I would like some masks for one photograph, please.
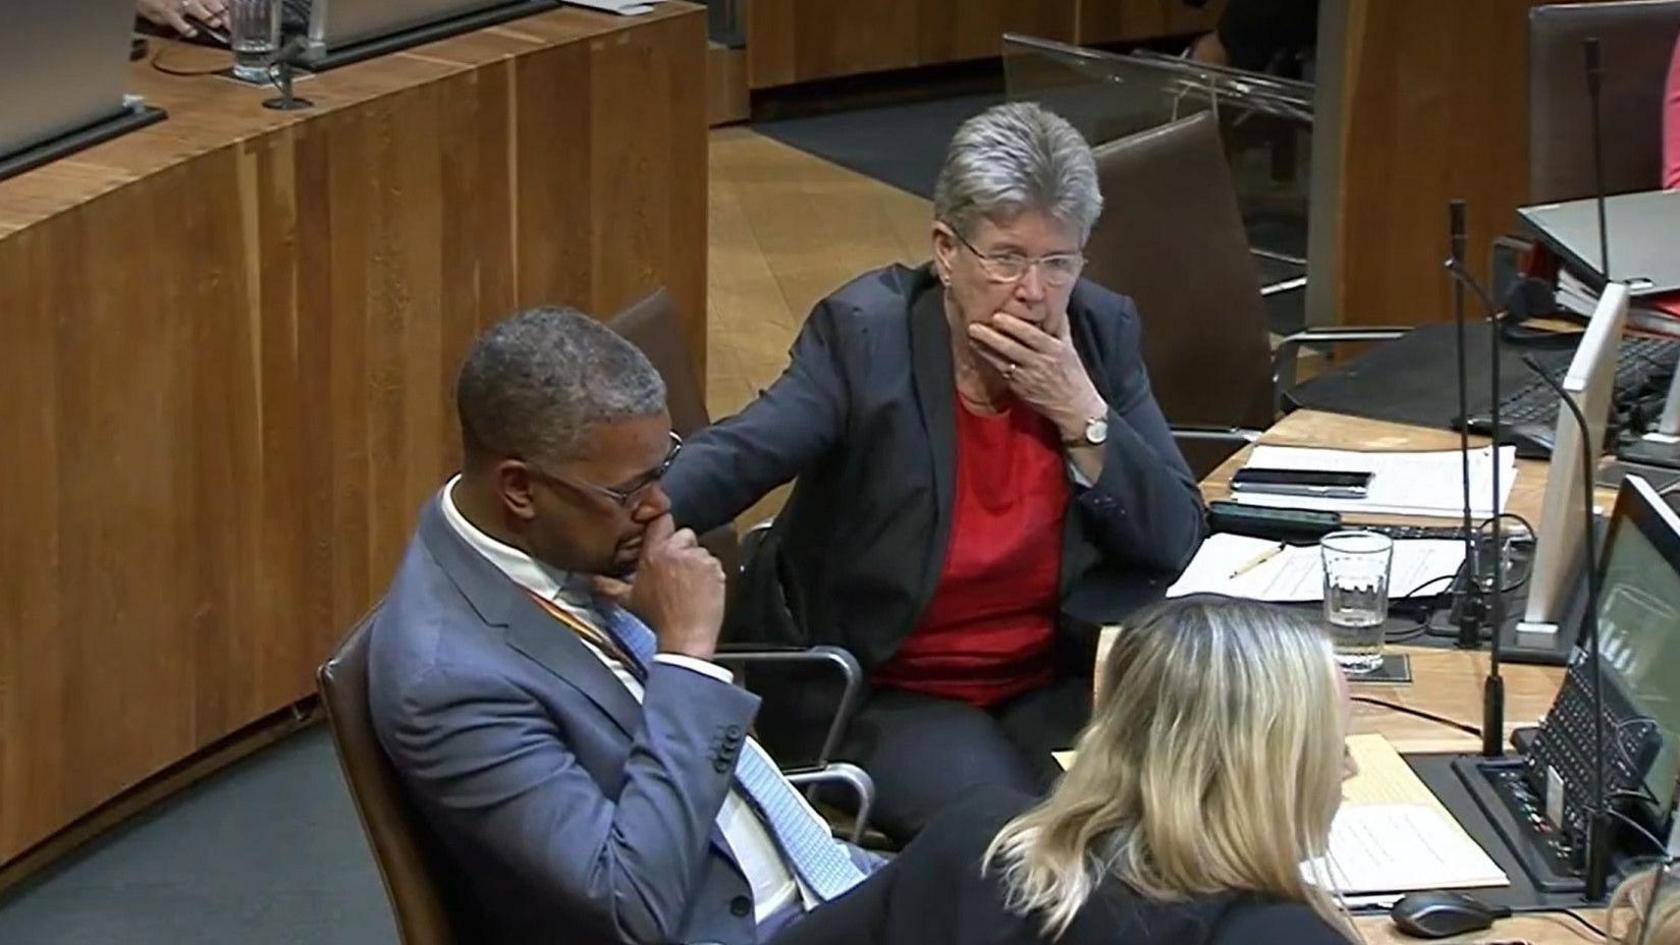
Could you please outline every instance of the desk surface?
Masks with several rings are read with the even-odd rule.
[[[1482,684],[1488,670],[1487,652],[1401,647],[1412,659],[1414,682],[1408,685],[1355,683],[1353,694],[1393,702],[1475,726],[1480,724]],[[1298,411],[1281,420],[1261,438],[1265,444],[1392,450],[1456,449],[1457,433],[1311,411]],[[1479,751],[1479,739],[1444,725],[1377,706],[1360,703],[1355,706],[1354,733],[1383,733],[1402,752]],[[1507,664],[1503,669],[1507,695],[1506,730],[1536,723],[1549,708],[1562,677],[1561,668]],[[1578,924],[1563,916],[1537,915],[1505,920],[1489,931],[1444,942],[1477,942],[1519,939],[1539,943],[1571,943],[1599,941]],[[1546,462],[1520,459],[1508,507],[1537,526],[1544,493]],[[1209,500],[1229,497],[1229,477],[1247,461],[1248,448],[1233,455],[1203,481],[1203,494]],[[1359,927],[1371,943],[1416,942],[1399,934],[1384,916],[1360,917]],[[1599,910],[1583,910],[1588,920],[1602,926],[1603,916]],[[1429,521],[1440,524],[1442,520],[1386,518],[1391,521]]]

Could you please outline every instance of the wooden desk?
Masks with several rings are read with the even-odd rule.
[[[705,22],[702,7],[674,2],[636,19],[563,8],[299,81],[316,108],[288,114],[259,107],[272,93],[216,77],[174,78],[135,63],[130,88],[168,110],[170,119],[0,184],[0,448],[0,880],[21,855],[150,777],[313,694],[312,670],[387,583],[422,503],[457,461],[451,382],[464,348],[483,326],[524,306],[565,302],[605,315],[663,284],[675,294],[698,365],[705,335],[706,207]],[[164,43],[165,63],[184,70],[226,63],[227,54]]]
[[[1412,659],[1414,681],[1411,685],[1354,684],[1355,696],[1367,696],[1423,710],[1474,726],[1480,726],[1482,688],[1488,666],[1487,652],[1400,646]],[[1458,434],[1314,411],[1298,411],[1282,419],[1261,438],[1265,444],[1389,450],[1456,449]],[[1446,726],[1381,707],[1355,703],[1354,733],[1382,733],[1402,752],[1479,752],[1480,740]],[[1507,745],[1509,730],[1535,724],[1549,709],[1562,678],[1562,668],[1507,664],[1501,669],[1506,681]],[[1561,916],[1535,914],[1501,922],[1491,931],[1443,941],[1454,942],[1524,939],[1537,943],[1572,943],[1598,941],[1575,922]],[[1539,526],[1547,463],[1521,459],[1507,508]],[[1228,497],[1230,476],[1245,463],[1251,450],[1246,448],[1229,458],[1203,481],[1203,495],[1210,500]],[[1385,916],[1366,916],[1357,923],[1371,943],[1415,942],[1399,934]],[[1600,910],[1583,910],[1584,917],[1602,927],[1604,916]],[[1443,523],[1443,519],[1391,519]],[[1614,497],[1602,491],[1602,502]]]

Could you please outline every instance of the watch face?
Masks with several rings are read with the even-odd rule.
[[[1088,423],[1085,434],[1088,442],[1094,445],[1099,445],[1105,442],[1108,434],[1108,425],[1104,418],[1095,418]]]

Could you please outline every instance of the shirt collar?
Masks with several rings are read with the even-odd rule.
[[[461,478],[458,474],[443,487],[439,501],[445,520],[468,545],[483,556],[517,585],[546,600],[589,610],[594,610],[592,595],[586,578],[575,573],[552,568],[523,551],[491,537],[468,520],[461,512],[453,499],[453,490]]]

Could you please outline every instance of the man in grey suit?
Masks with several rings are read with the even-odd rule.
[[[660,479],[682,444],[670,429],[660,377],[640,352],[601,324],[575,310],[539,309],[512,317],[482,335],[466,358],[455,392],[464,440],[463,470],[430,500],[370,634],[369,700],[378,738],[497,943],[756,943],[862,880],[871,863],[837,840],[747,734],[759,703],[711,660],[723,618],[724,571],[687,530],[674,530]]]

